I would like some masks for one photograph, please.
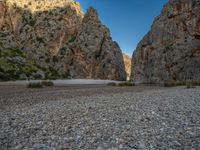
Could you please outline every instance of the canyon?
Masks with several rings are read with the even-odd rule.
[[[148,149],[175,150],[190,149],[195,150],[200,149],[200,86],[200,40],[200,0],[169,0],[158,17],[156,17],[150,30],[139,43],[131,58],[123,52],[117,42],[112,39],[110,31],[102,22],[97,11],[91,7],[84,14],[79,3],[73,0],[0,0],[0,149],[35,149],[44,150],[59,149],[88,150],[92,149],[99,150],[144,150]],[[150,13],[146,9],[131,5],[131,1],[121,3],[131,6],[131,10],[135,8]],[[120,5],[118,10],[124,10],[123,18],[127,13],[125,8]],[[109,11],[113,6],[112,2]],[[181,86],[176,85],[181,82]],[[120,2],[113,0],[114,3]]]
[[[85,79],[122,80],[129,80],[139,83],[158,83],[168,81],[200,80],[200,0],[169,0],[162,10],[160,15],[155,18],[150,30],[139,43],[132,56],[132,61],[127,55],[123,54],[117,42],[113,41],[109,30],[101,21],[97,11],[93,8],[88,8],[87,12],[84,14],[79,3],[73,0],[50,1],[24,0],[14,1],[16,0],[6,0],[0,2],[0,80],[50,79]]]

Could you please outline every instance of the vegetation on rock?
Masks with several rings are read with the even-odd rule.
[[[56,79],[61,77],[57,71],[51,68],[46,68],[42,67],[39,65],[32,59],[26,56],[26,55],[23,51],[19,50],[1,48],[0,51],[0,81],[17,80],[27,80],[32,79],[30,80],[41,79]]]

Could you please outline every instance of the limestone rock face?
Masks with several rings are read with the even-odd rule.
[[[112,41],[109,30],[102,24],[98,17],[96,10],[92,8],[89,8],[86,14],[83,19],[81,27],[76,36],[74,40],[69,46],[69,50],[66,57],[66,65],[65,67],[70,77],[75,78],[105,79],[116,80],[125,80],[126,78],[122,53],[117,43]]]
[[[64,78],[91,78],[108,79],[123,80],[125,76],[121,50],[112,40],[108,30],[100,21],[97,14],[94,10],[91,10],[84,16],[82,12],[80,4],[72,0],[53,0],[49,1],[45,0],[6,0],[4,1],[0,1],[0,50],[13,49],[18,50],[22,50],[26,55],[37,63],[43,68],[57,72]]]
[[[130,80],[131,70],[131,59],[128,55],[124,54],[123,53],[123,58],[125,66],[125,70],[127,75],[127,80]]]
[[[173,80],[180,81],[189,79],[196,80],[200,80],[200,0],[170,0],[164,7],[162,11],[160,16],[156,18],[152,26],[151,30],[143,39],[138,45],[137,48],[133,54],[132,63],[132,79],[137,82],[158,82],[168,80]]]
[[[47,68],[50,67],[57,69],[61,72],[63,72],[63,66],[61,58],[63,58],[59,56],[59,50],[63,47],[65,42],[71,39],[76,33],[82,21],[83,15],[79,4],[73,1],[69,0],[64,0],[58,1],[54,0],[50,1],[40,0],[42,1],[32,0],[21,0],[17,1],[13,0],[5,0],[4,2],[0,2],[0,19],[0,41],[5,48],[19,49],[25,51],[27,55]],[[59,60],[59,62],[56,61]]]

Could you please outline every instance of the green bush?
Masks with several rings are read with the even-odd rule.
[[[41,82],[33,83],[29,82],[31,83],[28,83],[27,87],[30,88],[43,88],[43,86]]]
[[[200,81],[187,81],[186,84],[186,88],[195,88],[196,86],[200,86]]]
[[[4,81],[13,80],[20,80],[25,78],[21,78],[21,75],[28,77],[26,78],[35,79],[42,79],[42,76],[37,74],[37,72],[43,72],[47,71],[43,68],[36,64],[36,62],[30,58],[28,58],[24,52],[19,50],[9,49],[5,49],[1,52],[0,53],[0,65],[1,63],[0,70],[0,80]],[[16,58],[21,58],[19,59],[23,61],[16,61],[15,57]]]
[[[172,87],[181,86],[185,86],[186,84],[186,82],[182,81],[165,81],[164,84],[165,87]]]
[[[54,83],[51,81],[42,81],[42,85],[45,86],[54,86]]]
[[[71,43],[75,41],[76,37],[77,36],[72,37],[68,42],[69,43]]]
[[[192,85],[195,86],[200,86],[200,81],[191,81]]]
[[[26,78],[34,80],[37,79],[43,80],[44,79],[48,80],[52,80],[60,78],[62,78],[62,77],[58,71],[54,68],[53,67],[45,68],[37,64],[37,62],[31,58],[27,57],[25,53],[24,52],[20,50],[10,49],[2,48],[4,49],[0,51],[0,79],[1,81],[18,80],[27,79],[25,78],[21,78],[22,75],[28,77]],[[57,58],[54,58],[54,61],[58,61]],[[16,58],[18,58],[17,61],[16,62]],[[50,61],[50,59],[46,60],[49,61]],[[19,58],[20,61],[18,61]],[[1,41],[0,43],[1,45]]]
[[[1,72],[1,67],[0,70],[0,81],[8,81],[12,79],[6,72]]]
[[[166,81],[165,83],[164,81],[164,86],[167,87],[171,87],[182,86],[186,86],[187,88],[191,88],[196,86],[200,86],[200,81]]]
[[[114,82],[111,82],[106,85],[110,86],[116,86],[118,85]]]
[[[191,81],[187,81],[186,84],[186,88],[190,89],[188,88],[194,88],[195,87]]]
[[[136,85],[132,82],[122,82],[117,85],[121,86],[134,86]]]

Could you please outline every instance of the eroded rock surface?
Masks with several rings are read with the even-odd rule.
[[[90,9],[84,18],[80,4],[72,0],[63,0],[59,1],[55,0],[50,1],[40,0],[42,1],[32,0],[22,0],[18,1],[12,0],[5,0],[4,2],[0,2],[0,49],[4,51],[8,49],[15,49],[24,51],[26,55],[40,65],[40,66],[57,73],[53,74],[59,74],[58,78],[93,78],[104,79],[125,80],[125,73],[121,50],[112,40],[108,29],[100,21],[96,12]]]
[[[189,79],[196,80],[200,80],[200,16],[200,0],[170,0],[164,7],[162,11],[160,16],[156,18],[152,26],[151,30],[143,39],[138,45],[136,50],[133,54],[132,63],[132,79],[137,82],[158,82],[168,80],[173,80],[180,81]]]
[[[66,56],[67,56],[65,66],[68,70],[67,71],[72,78],[90,78],[99,79],[97,78],[105,79],[116,80],[114,79],[125,80],[126,78],[126,74],[124,69],[124,65],[122,53],[117,43],[112,41],[109,30],[102,24],[98,17],[96,10],[92,8],[89,8],[83,20],[81,27],[74,40],[69,47],[70,48]]]

